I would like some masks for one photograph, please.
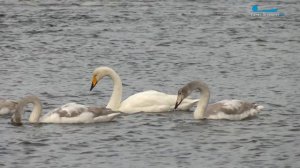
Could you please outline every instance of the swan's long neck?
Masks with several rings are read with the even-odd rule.
[[[33,96],[28,96],[26,97],[21,100],[23,105],[24,106],[30,103],[34,104],[33,105],[33,109],[30,115],[29,120],[30,123],[38,123],[39,121],[39,119],[42,113],[42,106],[40,101],[37,97]]]
[[[121,106],[122,96],[122,83],[121,79],[117,73],[114,70],[110,69],[108,70],[107,71],[107,75],[111,77],[113,81],[113,91],[107,106],[105,107],[112,109],[114,111],[115,111]]]
[[[192,86],[190,86],[192,90],[199,90],[201,92],[201,96],[197,104],[197,106],[194,112],[194,118],[197,119],[203,119],[204,117],[205,112],[209,101],[210,96],[210,92],[208,86],[203,82],[199,81],[195,81],[195,82],[190,85]]]
[[[208,104],[210,96],[209,90],[205,90],[204,92],[203,90],[199,92],[201,92],[201,99],[200,97],[198,104],[197,102],[197,106],[194,112],[194,118],[197,119],[202,119],[204,118],[204,114],[206,110],[206,108]]]

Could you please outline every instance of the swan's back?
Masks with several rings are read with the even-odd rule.
[[[164,102],[169,103],[171,103],[168,101],[172,101],[172,96],[169,95],[164,93],[153,90],[147,90],[149,91],[140,92],[130,96],[122,102],[122,106],[127,106],[135,104],[135,106],[139,107],[150,106],[154,104],[163,104]],[[176,96],[174,99],[176,100]],[[173,101],[172,103],[174,103]]]
[[[177,97],[177,95],[171,95],[153,90],[147,90],[149,91],[140,92],[128,97],[128,98],[121,103],[120,111],[129,113],[140,112],[166,112],[174,109],[174,105],[176,101]],[[192,106],[199,100],[185,99],[179,108],[181,110],[188,110]]]
[[[255,103],[251,103],[239,100],[222,100],[224,101],[220,101],[213,104],[209,104],[205,112],[204,117],[210,119],[221,119],[236,120],[240,120],[251,117],[255,116],[258,113],[263,109],[263,106],[259,105]]]
[[[111,111],[111,110],[104,108],[95,107],[91,107],[75,103],[69,103],[62,106],[51,111],[45,115],[40,119],[40,122],[47,123],[88,123],[101,122],[110,121],[120,114],[121,113],[116,113]]]

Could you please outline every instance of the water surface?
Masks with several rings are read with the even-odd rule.
[[[178,89],[189,81],[200,79],[208,84],[212,93],[211,102],[231,98],[255,101],[265,106],[265,110],[256,118],[242,121],[232,121],[194,120],[191,112],[176,112],[160,114],[141,114],[122,116],[113,122],[96,124],[78,125],[31,125],[26,123],[21,127],[10,126],[8,117],[0,117],[0,167],[79,167],[231,167],[299,167],[300,149],[299,99],[300,63],[299,2],[295,0],[280,2],[273,4],[286,15],[282,17],[254,17],[249,14],[250,1],[146,1],[53,1],[42,1],[38,2],[13,0],[0,2],[0,97],[14,99],[33,94],[41,98],[45,112],[69,102],[103,106],[108,102],[112,89],[112,81],[106,77],[91,93],[89,90],[92,70],[99,66],[108,66],[114,68],[123,80],[123,99],[137,92],[152,89],[176,95]]]

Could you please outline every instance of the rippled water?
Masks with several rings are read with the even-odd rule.
[[[265,106],[265,110],[256,118],[243,121],[232,121],[194,120],[190,112],[178,112],[159,114],[141,114],[122,116],[113,122],[83,125],[34,125],[26,124],[21,127],[10,126],[8,117],[0,117],[0,167],[83,167],[244,167],[300,167],[300,113],[299,87],[300,77],[300,30],[300,2],[295,0],[273,3],[286,16],[280,17],[254,17],[249,14],[250,1],[154,1],[51,1],[5,0],[0,2],[0,97],[15,99],[31,94],[39,96],[46,111],[72,101],[89,105],[105,105],[111,93],[112,83],[109,78],[102,81],[93,92],[89,92],[91,74],[94,68],[105,65],[114,68],[120,75],[124,83],[123,98],[140,91],[151,89],[176,94],[179,87],[192,80],[200,79],[208,83],[212,92],[211,102],[228,98],[235,98],[258,102]]]

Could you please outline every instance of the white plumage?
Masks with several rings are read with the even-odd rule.
[[[92,90],[96,85],[103,77],[108,76],[113,80],[114,85],[112,94],[107,106],[106,107],[114,111],[120,111],[125,113],[148,112],[166,112],[170,111],[174,108],[174,104],[176,101],[177,95],[171,95],[164,93],[152,90],[137,93],[133,95],[122,101],[122,84],[121,79],[117,73],[112,69],[108,67],[99,67],[94,70],[93,75],[91,89]],[[185,99],[182,103],[178,108],[181,110],[187,110],[197,103],[198,100],[189,99]]]

